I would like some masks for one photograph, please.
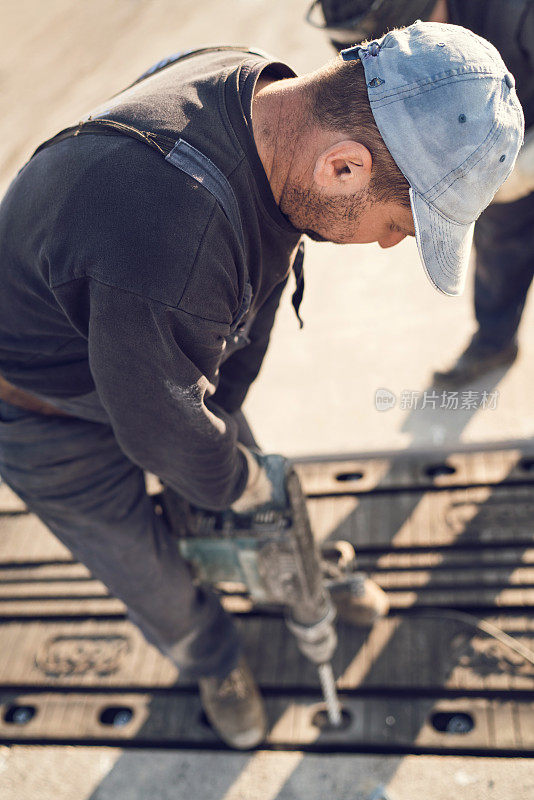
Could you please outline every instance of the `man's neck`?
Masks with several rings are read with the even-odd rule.
[[[292,79],[280,80],[260,76],[255,88],[252,106],[252,121],[253,135],[256,146],[275,199],[279,203],[285,183],[291,168],[298,139],[295,122],[300,105],[299,94]]]

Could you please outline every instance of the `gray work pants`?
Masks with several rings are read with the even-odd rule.
[[[145,637],[177,665],[182,676],[195,678],[206,675],[224,675],[235,666],[239,655],[239,640],[232,618],[224,611],[215,595],[193,584],[187,563],[181,558],[176,541],[146,493],[143,471],[131,462],[120,449],[110,426],[75,417],[45,416],[24,410],[0,400],[0,474],[6,483],[69,549],[75,558],[87,566],[94,577],[102,581],[113,595],[125,603],[130,618],[141,630]]]

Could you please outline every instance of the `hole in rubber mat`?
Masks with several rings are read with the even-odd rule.
[[[534,473],[534,458],[522,458],[518,463],[518,468],[525,472]]]
[[[327,711],[326,706],[323,705],[314,711],[311,722],[316,727],[325,732],[338,731],[345,730],[350,727],[352,720],[352,714],[344,708],[341,709],[342,720],[340,725],[335,726],[330,722]]]
[[[433,478],[455,474],[456,472],[456,468],[444,463],[429,465],[425,470],[425,473],[428,477]]]
[[[348,482],[359,481],[364,477],[364,473],[359,471],[354,471],[352,472],[340,473],[336,475],[336,480],[340,482]]]
[[[104,709],[101,713],[99,718],[101,723],[108,726],[119,727],[123,727],[131,721],[134,715],[133,709],[125,706],[112,706]]]
[[[463,712],[436,712],[431,719],[431,723],[435,730],[448,734],[464,735],[472,731],[475,726],[473,718],[469,713]]]
[[[7,709],[4,715],[4,721],[8,723],[20,725],[25,725],[36,715],[37,711],[34,706],[20,705],[10,705]]]

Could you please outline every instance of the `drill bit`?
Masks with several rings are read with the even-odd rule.
[[[340,727],[343,720],[333,672],[331,663],[327,662],[319,665],[318,670],[329,722],[332,727]]]

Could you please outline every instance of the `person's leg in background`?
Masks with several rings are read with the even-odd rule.
[[[239,642],[234,623],[214,595],[195,586],[187,564],[180,556],[177,543],[146,492],[143,471],[131,462],[120,449],[110,427],[78,418],[40,415],[17,407],[0,400],[0,473],[6,483],[90,571],[109,588],[110,592],[125,603],[130,617],[147,639],[173,660],[183,675],[193,678],[209,675],[225,675],[236,665],[239,655]]]
[[[517,342],[517,332],[527,295],[534,273],[534,193],[513,203],[491,205],[481,216],[475,228],[475,244],[477,255],[477,267],[475,277],[475,312],[479,328],[479,341],[489,349],[502,350]]]
[[[512,203],[490,205],[476,223],[474,241],[476,260],[474,303],[478,328],[468,346],[450,370],[434,372],[435,382],[452,388],[468,383],[498,367],[510,364],[515,360],[518,351],[517,333],[528,291],[534,275],[534,193]]]

